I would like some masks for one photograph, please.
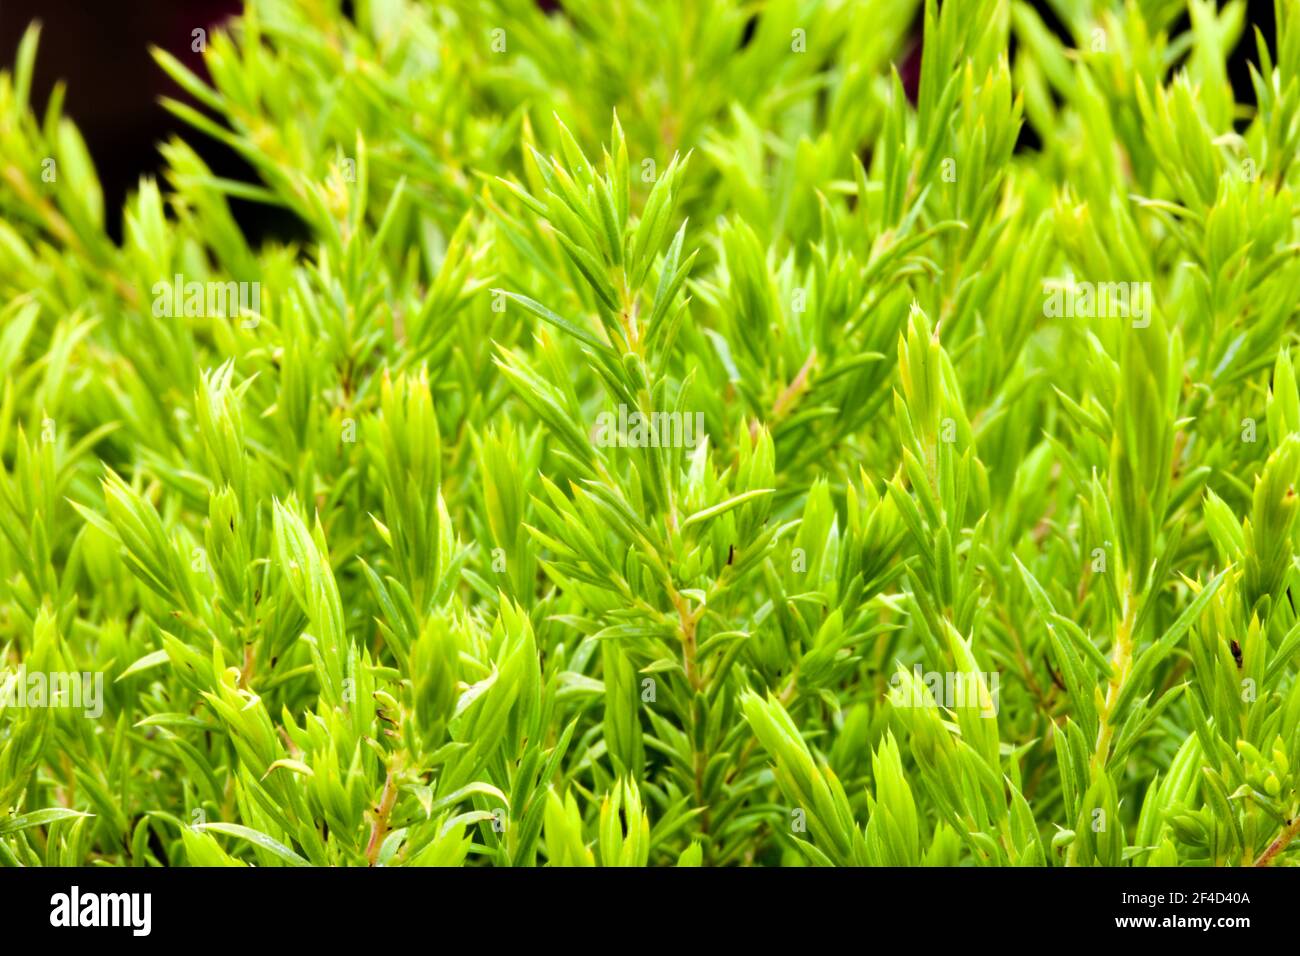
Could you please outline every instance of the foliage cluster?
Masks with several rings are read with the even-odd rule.
[[[162,144],[163,170],[131,194],[114,242],[92,162],[57,93],[38,111],[29,99],[38,32],[30,31],[0,89],[0,647],[7,688],[36,671],[103,675],[103,715],[0,698],[0,863],[11,865],[1236,865],[1293,863],[1300,820],[1300,621],[1295,604],[1300,413],[1294,365],[1300,32],[1296,0],[1279,0],[1277,37],[1249,36],[1242,0],[1053,0],[1066,39],[1022,0],[566,0],[553,12],[520,0],[251,0],[241,18],[203,40],[205,78],[160,51],[156,60],[185,92],[168,108],[248,161],[249,182],[216,177],[184,137]],[[618,411],[703,417],[701,442],[594,442],[594,422]],[[158,308],[173,279],[261,292],[244,309]],[[283,208],[303,223],[302,239],[252,241],[235,215],[248,202]],[[1224,64],[1237,45],[1254,43],[1254,104],[1237,103]],[[1148,309],[1080,308],[1082,286],[1148,293]],[[897,71],[917,19],[925,32],[919,84],[910,98]],[[1069,317],[1046,304],[1064,288]]]

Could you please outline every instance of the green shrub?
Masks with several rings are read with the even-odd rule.
[[[210,81],[160,51],[157,62],[186,92],[169,109],[248,161],[249,182],[219,178],[185,139],[162,144],[163,172],[131,193],[114,242],[92,163],[56,92],[38,116],[29,101],[37,31],[0,82],[0,646],[0,863],[136,865],[1008,865],[1289,864],[1300,819],[1300,623],[1295,604],[1300,411],[1294,364],[1300,29],[1296,0],[1279,0],[1277,38],[1254,37],[1254,104],[1237,104],[1225,64],[1246,33],[1243,2],[1055,3],[1072,47],[1020,0],[694,0],[567,0],[549,14],[527,0],[358,0],[256,0],[228,30],[197,34]],[[280,208],[302,225],[300,239],[252,239],[235,214],[250,203]],[[910,99],[897,71],[918,16],[925,26],[919,85]]]

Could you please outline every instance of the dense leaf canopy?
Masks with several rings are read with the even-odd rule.
[[[114,235],[91,159],[61,102],[30,103],[39,32],[30,30],[0,92],[0,864],[159,865],[1275,865],[1293,862],[1300,819],[1300,621],[1295,604],[1300,413],[1294,365],[1300,57],[1298,0],[1278,0],[1276,37],[1249,34],[1242,0],[1058,0],[1054,25],[1021,0],[566,0],[551,12],[525,0],[255,0],[224,29],[195,34],[203,76],[158,50],[188,132],[162,145],[163,171],[132,190]],[[275,206],[302,225],[299,239],[255,238],[240,223],[249,203]],[[248,162],[246,181],[214,176],[198,144],[216,139]],[[1225,64],[1240,45],[1252,48],[1253,102],[1238,103]],[[919,79],[899,74],[921,32]]]

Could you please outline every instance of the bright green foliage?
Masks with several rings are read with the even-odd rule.
[[[1067,46],[1020,0],[569,1],[549,15],[527,0],[358,0],[255,0],[205,51],[209,82],[156,55],[191,100],[169,108],[248,160],[255,182],[221,180],[182,139],[163,144],[164,172],[131,194],[116,243],[90,160],[56,93],[38,117],[28,100],[37,31],[0,82],[0,588],[0,863],[154,865],[1286,865],[1300,860],[1300,616],[1296,611],[1300,405],[1294,363],[1300,127],[1300,3],[1278,0],[1278,37],[1245,36],[1243,2],[1054,3],[1074,42]],[[64,671],[103,675],[101,710],[14,697],[19,681]],[[254,240],[239,228],[232,202],[272,204],[301,220],[300,240]],[[1254,105],[1235,103],[1225,59],[1240,43],[1254,44]],[[918,16],[926,39],[915,103],[894,70]],[[1016,146],[1026,124],[1042,147]]]

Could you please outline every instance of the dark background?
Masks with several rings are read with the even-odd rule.
[[[107,217],[113,230],[119,229],[121,205],[129,189],[135,188],[141,175],[158,170],[162,162],[156,146],[183,125],[157,103],[161,95],[183,96],[179,89],[154,62],[147,49],[152,44],[166,49],[202,75],[202,55],[191,51],[193,28],[211,28],[243,9],[240,0],[0,0],[0,67],[11,68],[19,41],[32,19],[42,23],[32,95],[39,117],[55,82],[61,78],[67,87],[64,112],[79,126],[103,184]],[[203,135],[185,137],[225,176],[242,169],[238,158]]]
[[[150,44],[163,47],[204,76],[201,54],[191,51],[193,28],[211,29],[242,9],[241,0],[0,0],[0,66],[10,67],[19,41],[30,20],[39,19],[43,24],[33,86],[33,101],[41,111],[55,80],[62,78],[68,86],[64,112],[78,124],[100,174],[112,233],[119,235],[121,202],[143,174],[157,171],[161,163],[156,145],[184,127],[158,104],[160,95],[184,96],[148,55]],[[1247,30],[1230,60],[1230,71],[1238,102],[1254,102],[1246,63],[1257,60],[1252,25],[1258,26],[1271,46],[1275,34],[1273,0],[1250,0]],[[257,237],[275,233],[286,238],[296,233],[298,225],[263,206],[238,202],[231,205],[244,228]],[[204,135],[186,136],[218,175],[249,180],[254,175],[238,156]],[[898,68],[908,86],[915,86],[922,39],[919,19],[915,27],[917,41]],[[1063,28],[1042,0],[1032,2],[1047,23],[1064,37]],[[1024,129],[1020,147],[1033,149],[1038,141],[1033,129]],[[562,0],[539,0],[539,5],[556,15],[562,15]]]

